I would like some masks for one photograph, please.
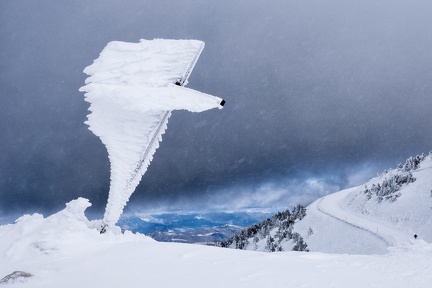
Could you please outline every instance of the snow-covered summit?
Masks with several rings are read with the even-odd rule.
[[[89,205],[88,200],[80,198],[67,204],[65,209],[46,218],[38,214],[24,216],[18,219],[15,224],[0,226],[0,278],[7,282],[5,287],[21,287],[42,288],[59,287],[69,288],[84,287],[155,287],[159,288],[170,287],[269,287],[350,287],[354,288],[373,287],[427,287],[432,281],[430,270],[432,263],[432,246],[422,240],[411,241],[393,249],[386,255],[335,255],[312,252],[282,252],[273,254],[188,244],[157,242],[145,236],[128,232],[115,234],[110,231],[101,235],[96,228],[100,223],[90,221],[84,216],[84,211]],[[9,275],[18,275],[15,271],[28,276],[14,278]]]
[[[98,232],[101,221],[89,221],[84,212],[90,205],[88,200],[80,198],[67,204],[64,210],[45,218],[39,214],[21,216],[14,224],[0,226],[0,280],[16,287],[75,287],[205,287],[308,287],[422,287],[427,287],[432,281],[432,251],[430,224],[432,158],[428,156],[423,159],[415,169],[408,171],[395,169],[372,179],[365,185],[345,190],[322,198],[307,207],[306,216],[295,224],[295,232],[303,235],[311,252],[284,252],[266,253],[187,244],[157,242],[143,235],[129,232],[109,231],[103,235]],[[411,172],[416,181],[403,184],[396,192],[400,194],[394,201],[392,197],[379,199],[379,194],[370,196],[367,190],[376,185],[381,184],[398,174]],[[413,233],[418,233],[418,239],[413,239]],[[343,254],[325,254],[326,251]]]

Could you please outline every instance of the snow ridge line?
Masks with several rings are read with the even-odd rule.
[[[362,227],[358,225],[347,221],[329,213],[325,211],[321,208],[321,203],[324,199],[325,198],[321,198],[317,204],[317,210],[326,215],[342,222],[346,224],[361,230],[363,230],[373,235],[381,240],[386,243],[387,246],[393,246],[389,241],[382,236],[366,228]]]

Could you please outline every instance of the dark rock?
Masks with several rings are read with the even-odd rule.
[[[0,280],[0,284],[7,284],[17,282],[21,282],[25,280],[25,278],[28,278],[33,276],[33,275],[27,272],[21,271],[15,271],[11,273],[4,277]]]

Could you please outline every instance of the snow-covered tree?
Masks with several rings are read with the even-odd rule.
[[[218,243],[217,246],[229,248],[258,250],[259,246],[266,251],[272,252],[283,251],[283,247],[286,242],[292,241],[293,245],[292,251],[308,251],[307,246],[302,237],[297,233],[293,232],[293,228],[296,221],[303,219],[306,215],[306,208],[298,204],[292,211],[286,210],[282,212],[279,212],[272,217],[264,220],[257,224],[255,224],[226,240]]]

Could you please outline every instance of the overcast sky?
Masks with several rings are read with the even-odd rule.
[[[385,168],[394,167],[408,157],[432,150],[431,112],[432,102],[432,2],[428,0],[399,1],[395,0],[279,0],[275,1],[141,0],[107,1],[1,0],[0,8],[0,214],[16,213],[49,212],[62,208],[64,203],[80,196],[88,198],[94,205],[92,212],[101,216],[108,196],[109,182],[109,163],[105,147],[85,126],[88,105],[79,90],[87,76],[81,71],[93,61],[108,42],[115,40],[137,42],[141,39],[166,38],[204,40],[206,46],[190,78],[188,87],[224,98],[227,102],[225,109],[200,113],[174,112],[160,147],[127,207],[128,212],[171,209],[190,211],[207,209],[230,210],[248,207],[283,208],[299,203],[306,204],[320,196],[354,185],[359,185]]]

